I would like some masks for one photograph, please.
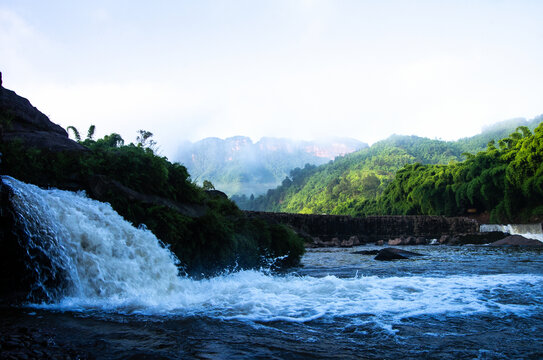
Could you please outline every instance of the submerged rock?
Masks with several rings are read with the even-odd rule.
[[[374,260],[385,261],[401,259],[408,259],[419,256],[424,256],[423,254],[407,251],[395,248],[385,248],[380,250]]]
[[[533,239],[529,239],[524,237],[520,235],[510,235],[503,239],[494,242],[489,245],[492,246],[534,246],[539,247],[543,246],[543,242]]]

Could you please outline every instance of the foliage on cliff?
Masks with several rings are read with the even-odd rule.
[[[256,197],[232,197],[241,208],[252,210],[275,211],[298,213],[321,213],[355,215],[386,214],[432,214],[461,215],[469,208],[484,209],[478,204],[463,202],[453,208],[451,204],[436,206],[434,212],[425,212],[419,207],[407,205],[403,200],[396,198],[402,205],[387,200],[392,194],[390,189],[405,173],[405,169],[398,173],[404,166],[408,169],[434,164],[448,165],[451,167],[463,160],[462,154],[466,152],[478,152],[484,150],[487,143],[493,139],[499,139],[506,136],[520,124],[532,129],[541,121],[540,117],[529,122],[517,120],[502,122],[488,128],[482,133],[473,137],[461,139],[455,142],[448,142],[412,136],[393,136],[377,143],[371,147],[339,158],[332,162],[318,167],[312,166],[293,170],[278,188],[268,191],[267,195]],[[446,196],[437,191],[436,196]],[[485,191],[492,192],[488,186]]]
[[[145,196],[164,199],[168,202],[204,209],[202,216],[188,217],[164,204],[134,200],[119,192],[107,189],[100,200],[107,200],[117,212],[136,225],[144,224],[174,251],[187,272],[195,274],[215,272],[230,267],[252,268],[262,266],[268,258],[285,257],[275,265],[283,266],[296,265],[303,252],[303,241],[292,232],[281,225],[249,219],[228,199],[217,196],[212,196],[190,181],[189,175],[185,167],[155,154],[149,144],[125,145],[123,139],[117,134],[112,134],[98,140],[92,140],[92,135],[80,143],[86,146],[90,151],[74,152],[54,152],[25,146],[22,141],[0,142],[0,151],[3,155],[0,172],[24,181],[46,187],[56,187],[69,190],[86,189],[93,196],[91,182],[97,178],[106,178]]]

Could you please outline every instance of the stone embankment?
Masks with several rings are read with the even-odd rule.
[[[394,245],[414,245],[434,243],[461,243],[468,239],[476,243],[481,242],[478,221],[464,217],[420,216],[378,216],[356,217],[336,215],[316,215],[260,212],[245,212],[250,216],[259,217],[269,221],[274,221],[289,226],[306,239],[309,247],[332,246],[351,246],[369,243],[374,243]]]

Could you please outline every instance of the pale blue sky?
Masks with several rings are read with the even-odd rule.
[[[74,125],[84,132],[90,124],[96,124],[98,136],[118,131],[127,141],[133,141],[139,128],[153,132],[165,155],[171,157],[182,140],[247,135],[257,141],[262,135],[306,139],[330,136],[347,136],[371,143],[394,133],[453,139],[477,133],[483,125],[514,117],[532,117],[543,113],[543,1],[278,1],[64,1],[3,1],[0,5],[0,70],[4,75],[4,85],[30,99],[32,103],[62,126]]]

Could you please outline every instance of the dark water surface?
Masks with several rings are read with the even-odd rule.
[[[519,358],[532,359],[543,358],[543,253],[540,249],[496,248],[477,246],[450,247],[445,246],[404,247],[428,255],[417,259],[387,262],[374,261],[373,256],[350,254],[356,250],[370,250],[378,247],[367,246],[351,249],[310,249],[303,259],[304,266],[284,275],[271,275],[261,272],[247,271],[229,274],[214,279],[197,281],[187,279],[181,284],[186,291],[177,295],[183,301],[140,305],[110,306],[110,302],[88,304],[77,299],[69,299],[53,306],[1,309],[2,333],[17,332],[22,328],[41,333],[50,344],[68,349],[82,358],[115,359],[137,358],[148,359],[170,358],[175,359],[346,359],[368,358],[503,359]]]

